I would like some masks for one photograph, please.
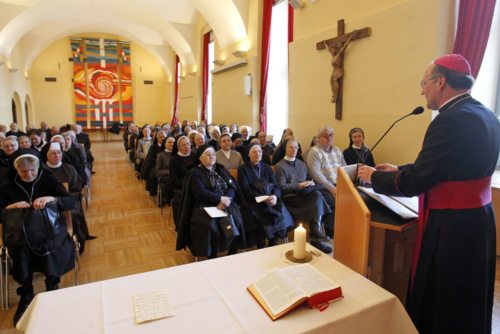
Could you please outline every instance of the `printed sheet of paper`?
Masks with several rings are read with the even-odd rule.
[[[391,198],[400,203],[412,211],[418,214],[419,201],[417,196],[411,197],[406,197],[390,196]]]
[[[163,318],[175,316],[175,308],[166,289],[162,289],[157,291],[134,295],[133,300],[135,317],[138,324]]]
[[[270,196],[266,195],[262,196],[259,196],[255,197],[256,202],[259,203],[266,201]]]
[[[418,205],[416,209],[417,212],[409,209],[409,208],[393,198],[382,194],[377,193],[371,188],[357,187],[362,191],[382,204],[397,214],[401,217],[405,219],[413,219],[418,217]]]
[[[226,217],[227,215],[228,214],[224,211],[216,207],[204,207],[204,209],[211,218],[217,218]]]

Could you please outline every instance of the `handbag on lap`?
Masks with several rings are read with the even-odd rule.
[[[231,214],[228,213],[226,217],[218,218],[218,224],[222,232],[225,239],[228,243],[240,235],[239,229],[237,227]]]
[[[2,240],[4,245],[8,247],[19,247],[27,245],[35,254],[41,256],[50,254],[55,249],[55,241],[65,237],[67,233],[67,227],[59,222],[60,214],[55,203],[47,203],[44,209],[24,208],[6,209],[2,211],[1,219],[3,227],[2,232]]]

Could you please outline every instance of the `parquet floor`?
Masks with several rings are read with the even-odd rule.
[[[92,177],[91,198],[86,214],[91,234],[98,235],[97,239],[87,242],[85,252],[81,258],[78,277],[81,284],[183,264],[193,262],[194,258],[183,251],[175,251],[175,233],[167,224],[168,211],[163,217],[144,189],[144,184],[137,180],[128,161],[121,142],[95,142],[92,149],[95,159],[95,169],[97,173]],[[0,333],[19,333],[12,327],[12,319],[19,299],[15,294],[15,283],[10,279],[10,310],[0,310]],[[495,300],[493,320],[493,333],[500,333],[500,270],[497,266],[497,279],[495,285]],[[73,273],[68,273],[62,280],[61,288],[73,286]],[[39,292],[44,290],[43,277],[37,276],[35,280],[35,291]]]

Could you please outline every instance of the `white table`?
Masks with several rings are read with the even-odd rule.
[[[345,299],[333,302],[323,313],[303,305],[277,321],[272,321],[245,288],[273,268],[293,265],[284,260],[284,253],[291,248],[292,244],[278,246],[227,257],[129,276],[38,294],[18,324],[18,329],[31,333],[166,333],[294,333],[304,332],[315,333],[417,333],[402,305],[395,296],[326,255],[314,259],[312,265],[341,285]],[[162,288],[167,288],[175,305],[176,316],[139,325],[134,322],[132,303],[132,294],[154,291]],[[308,249],[314,248],[308,244]]]

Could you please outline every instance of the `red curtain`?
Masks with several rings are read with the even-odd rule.
[[[470,62],[472,75],[476,79],[482,62],[489,36],[496,0],[460,0],[458,21],[453,53],[461,54]]]
[[[208,89],[209,67],[209,50],[210,36],[210,32],[204,34],[203,45],[202,73],[202,100],[201,121],[207,121],[207,117],[206,113],[207,109],[207,99]]]
[[[175,61],[175,75],[173,80],[174,82],[174,105],[173,116],[171,122],[171,126],[172,126],[179,121],[178,118],[178,78],[179,72],[178,74],[179,68],[179,58],[176,54]]]
[[[294,10],[293,8],[289,3],[288,8],[288,43],[294,42],[293,41],[293,36],[294,18]]]
[[[259,115],[260,131],[266,131],[267,123],[266,119],[267,117],[266,98],[267,92],[267,81],[269,65],[270,34],[273,0],[264,0],[263,3],[262,43],[261,54],[261,79],[260,88],[259,111]]]

